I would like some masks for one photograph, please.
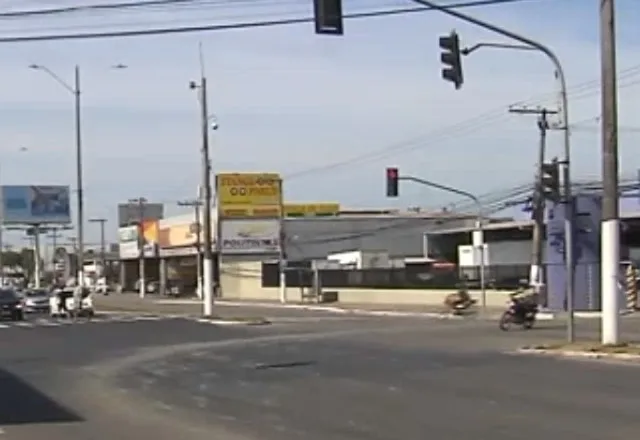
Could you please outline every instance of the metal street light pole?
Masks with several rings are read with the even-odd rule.
[[[556,54],[548,47],[536,41],[511,31],[460,12],[455,9],[438,4],[430,0],[411,0],[414,2],[428,7],[495,33],[533,48],[543,53],[554,65],[561,89],[562,123],[562,128],[564,132],[564,160],[561,162],[563,166],[565,210],[565,241],[566,289],[568,315],[567,330],[567,339],[572,343],[575,338],[575,332],[573,303],[574,295],[573,289],[574,279],[573,230],[573,203],[571,191],[570,168],[570,144],[568,100],[566,79],[563,68]]]
[[[137,234],[139,258],[139,298],[144,299],[146,292],[146,266],[145,262],[146,258],[145,251],[144,223],[145,217],[145,205],[148,201],[143,197],[132,199],[130,199],[128,203],[137,204],[138,208],[138,222],[137,226],[138,230]]]
[[[211,231],[212,227],[211,210],[212,212],[211,167],[209,153],[209,122],[207,86],[206,76],[202,75],[200,85],[193,81],[190,82],[189,86],[193,91],[198,88],[201,114],[201,124],[202,146],[201,150],[202,170],[203,210],[203,312],[203,316],[208,317],[213,315],[214,286],[213,260],[212,245],[212,236]],[[217,123],[213,122],[213,129],[217,129]],[[219,274],[219,267],[216,273]],[[218,252],[218,262],[220,257]]]
[[[399,176],[397,180],[409,181],[438,189],[465,197],[471,199],[477,208],[477,215],[476,228],[481,238],[479,253],[480,261],[479,267],[480,269],[481,306],[483,310],[486,310],[487,304],[485,275],[485,254],[484,231],[483,226],[484,220],[483,207],[478,197],[468,192],[462,190],[437,183],[420,178],[411,176]]]
[[[106,251],[105,228],[105,224],[108,220],[104,218],[93,218],[88,221],[91,223],[98,223],[100,228],[100,252],[101,256],[100,256],[102,268],[102,276],[104,276],[106,271]]]
[[[83,180],[82,138],[81,109],[80,67],[77,64],[74,69],[74,86],[70,85],[59,76],[47,67],[39,64],[33,64],[29,66],[31,69],[43,71],[67,90],[74,96],[75,121],[76,166],[77,206],[76,218],[77,228],[78,251],[77,255],[78,263],[77,281],[79,285],[84,286],[84,203]],[[115,69],[123,69],[128,67],[122,64],[118,64],[111,67]]]

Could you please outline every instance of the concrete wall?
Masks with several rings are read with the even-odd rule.
[[[222,282],[223,299],[236,300],[274,301],[279,300],[279,288],[262,288],[261,263],[239,263],[223,263]],[[338,300],[344,304],[369,304],[392,305],[442,305],[445,297],[455,290],[448,290],[361,289],[330,289],[338,291]],[[487,291],[487,305],[491,307],[504,307],[508,298],[508,291]],[[300,288],[288,287],[287,292],[287,300],[293,303],[301,301]],[[472,296],[480,302],[480,292],[471,292]]]

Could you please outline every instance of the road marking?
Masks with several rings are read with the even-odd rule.
[[[21,327],[30,328],[36,326],[32,323],[26,322],[16,322],[12,325],[19,327]]]

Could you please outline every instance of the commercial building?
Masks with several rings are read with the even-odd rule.
[[[288,261],[297,261],[323,259],[334,253],[356,250],[384,250],[394,257],[424,257],[425,248],[424,233],[444,229],[472,227],[477,220],[475,216],[453,215],[445,212],[429,213],[402,213],[394,211],[339,211],[330,216],[318,216],[316,212],[306,216],[298,216],[290,210],[280,229],[281,220],[276,218],[223,219],[219,230],[215,221],[212,225],[212,236],[221,243],[222,263],[255,262],[278,259],[280,251],[280,243],[284,243],[284,250]],[[144,221],[141,226],[127,226],[119,229],[121,268],[121,283],[129,289],[139,277],[138,267],[141,245],[144,249],[146,279],[158,280],[164,276],[168,279],[178,279],[188,289],[196,287],[198,266],[197,259],[198,249],[202,249],[201,219],[194,212],[164,219]]]

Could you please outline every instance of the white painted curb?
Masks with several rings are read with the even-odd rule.
[[[318,311],[339,314],[350,314],[368,316],[406,317],[426,318],[447,319],[460,319],[464,317],[446,313],[430,312],[409,312],[382,310],[352,309],[333,306],[294,304],[253,303],[249,303],[229,301],[218,301],[217,304],[224,306],[268,308],[293,309],[295,310]]]
[[[518,350],[518,353],[527,354],[532,354],[552,356],[594,359],[612,359],[632,361],[640,361],[640,355],[627,353],[610,353],[592,352],[574,351],[572,350],[568,351],[544,349],[524,348]]]
[[[261,326],[271,324],[267,321],[263,322],[241,321],[235,320],[213,319],[200,318],[195,320],[196,322],[201,323],[216,325],[223,326]]]

